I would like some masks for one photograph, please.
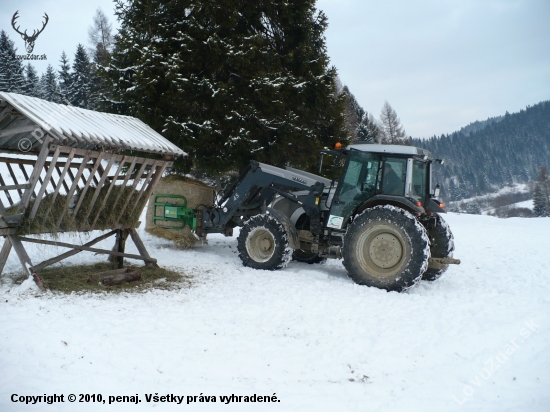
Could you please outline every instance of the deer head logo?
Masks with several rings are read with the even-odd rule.
[[[15,26],[18,15],[18,11],[12,16],[12,26],[17,33],[21,35],[25,43],[25,47],[28,54],[33,52],[35,42],[39,34],[43,31],[47,24],[49,20],[49,16],[45,13],[44,18],[45,16],[45,22],[43,23],[43,27],[39,30],[34,30],[31,36],[27,35],[27,29],[23,33],[19,30],[19,26],[17,27]]]

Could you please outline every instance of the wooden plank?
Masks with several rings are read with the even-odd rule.
[[[139,192],[135,202],[132,206],[128,213],[132,214],[134,210],[137,206],[143,194],[147,188],[150,182],[152,177],[154,177],[154,176],[156,172],[156,167],[162,163],[162,161],[155,161],[151,167],[151,168],[147,174],[147,175]]]
[[[99,195],[108,176],[108,174],[111,168],[115,161],[113,157],[112,156],[105,169],[100,168],[104,170],[101,173],[101,178],[98,183],[93,196],[90,202],[89,208],[87,213],[83,220],[83,221],[87,221],[87,220],[96,201]]]
[[[131,176],[131,173],[138,159],[137,157],[134,157],[128,169],[123,182],[122,187],[125,188]],[[121,197],[125,190],[121,190],[116,199],[113,205],[113,209],[116,208]]]
[[[44,268],[67,258],[76,255],[84,250],[79,250],[75,249],[70,251],[69,251],[55,257],[42,262],[36,265],[31,268],[34,272],[39,272]],[[93,245],[114,235],[117,232],[113,230],[88,242],[82,245],[88,247]]]
[[[24,164],[19,164],[19,166],[27,182],[29,182],[29,180],[30,180],[28,175],[23,165]],[[34,162],[33,165],[34,167]]]
[[[34,188],[39,179],[41,170],[46,159],[49,153],[49,145],[51,138],[48,133],[44,138],[43,144],[35,165],[29,182],[31,186],[24,192],[23,197],[21,201],[20,207],[20,211],[24,212],[28,206],[30,202],[32,193],[34,192]]]
[[[10,240],[8,236],[4,238],[4,243],[1,250],[0,251],[0,276],[2,273],[4,268],[12,248],[12,245]]]
[[[46,182],[46,184],[42,185],[37,196],[28,219],[30,220],[34,219],[38,210],[39,206],[46,191],[47,183],[50,180],[52,176],[53,172],[55,168],[52,166],[48,168],[44,181]],[[55,164],[60,153],[59,149],[60,148],[56,149],[52,158],[52,165]],[[55,184],[53,187],[55,188]]]
[[[164,172],[169,165],[171,165],[171,163],[165,163],[158,167],[156,169],[155,174],[149,185],[145,194],[145,199],[149,199],[153,190],[162,176]],[[145,202],[142,208],[142,209],[138,211],[140,215],[143,210],[144,206],[145,208]]]
[[[59,175],[59,179],[57,185],[55,186],[53,196],[50,204],[44,216],[44,221],[46,221],[49,215],[54,204],[60,189],[62,185],[63,185],[67,193],[69,192],[68,186],[64,180],[70,164],[74,155],[74,152],[70,152],[65,163],[62,173],[57,165],[56,170]]]
[[[141,179],[137,176],[141,176],[146,166],[149,162],[148,160],[144,160],[139,170],[132,186],[131,185],[131,190],[124,203],[124,204],[119,213],[119,216],[116,222],[116,224],[118,224],[124,213],[131,199],[131,196],[137,185]]]
[[[65,190],[65,192],[68,192],[69,188],[69,187],[66,182],[65,179],[66,172],[64,171],[62,172],[61,168],[58,166],[56,166],[56,172],[57,170],[59,177],[60,175],[60,180],[59,180],[62,184]],[[63,178],[61,178],[62,176],[63,174]]]
[[[3,190],[8,201],[11,207],[14,203],[12,199],[8,189],[1,189]],[[0,187],[7,187],[1,175],[0,176]]]
[[[33,125],[28,125],[6,130],[0,131],[0,138],[6,137],[8,136],[12,136],[16,134],[30,132],[36,129],[37,127],[36,125],[32,124]]]
[[[129,233],[133,241],[141,256],[148,258],[150,258],[150,256],[138,233],[135,228],[131,228],[130,230],[129,228]],[[158,267],[157,263],[153,263],[147,262],[146,265],[149,266],[153,266]]]
[[[18,183],[17,178],[10,163],[6,163],[6,165],[10,174],[11,177],[16,186],[19,186],[19,181]],[[22,187],[20,188],[16,188],[18,192],[20,199],[22,198],[23,194],[24,193],[20,190],[22,189],[26,189],[28,187]]]
[[[125,163],[129,161],[132,161],[136,158],[132,157],[127,158],[125,155],[122,160],[121,160],[118,168],[111,180],[111,183],[104,199],[92,224],[92,227],[95,227],[95,225],[108,200],[108,199],[117,179],[118,179],[119,175],[121,172]]]
[[[67,194],[67,201],[63,210],[58,219],[56,223],[56,227],[60,228],[59,227],[65,214],[67,213],[70,202],[73,195],[75,191],[78,186],[80,177],[84,170],[89,159],[88,157],[84,157],[80,167],[79,168],[76,175],[73,177],[72,182],[71,188]]]
[[[70,244],[62,242],[51,241],[43,239],[36,239],[32,238],[20,237],[20,241],[57,246],[69,248],[79,250],[92,252],[100,254],[106,254],[121,257],[152,262],[156,264],[157,260],[153,258],[148,258],[138,255],[130,254],[109,250],[100,249],[77,245]]]
[[[95,163],[94,168],[90,171],[90,175],[88,178],[84,187],[79,195],[79,198],[76,206],[73,212],[73,216],[77,217],[76,216],[83,201],[89,187],[92,182],[93,178],[102,159],[102,155],[101,153],[97,159],[95,159]]]
[[[0,190],[14,190],[18,189],[20,193],[21,192],[20,189],[25,189],[30,187],[30,184],[27,183],[27,184],[14,185],[0,186]]]

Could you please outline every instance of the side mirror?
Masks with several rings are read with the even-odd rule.
[[[434,192],[434,196],[435,198],[439,198],[441,190],[441,188],[439,184],[438,183],[435,187]]]

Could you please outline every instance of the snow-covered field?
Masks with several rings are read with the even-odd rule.
[[[105,410],[282,411],[550,411],[550,219],[499,219],[486,216],[448,214],[446,218],[455,234],[456,252],[463,264],[451,267],[441,279],[432,283],[424,282],[403,294],[354,285],[338,260],[322,266],[293,262],[284,270],[273,272],[257,271],[243,267],[236,253],[236,239],[212,235],[208,244],[189,251],[177,251],[166,242],[141,233],[151,253],[162,264],[194,276],[193,288],[132,294],[76,295],[39,294],[29,282],[15,286],[6,278],[0,284],[0,411],[101,411]],[[10,401],[13,395],[22,396],[63,394],[65,403],[27,405]],[[221,396],[277,396],[278,403],[221,402]],[[183,395],[183,404],[148,402],[146,396]],[[109,396],[138,396],[141,403],[108,405]],[[79,403],[79,394],[101,394],[107,403]],[[42,247],[31,249],[31,258],[38,260],[56,251]],[[98,261],[103,258],[82,252],[73,262]],[[8,271],[20,270],[13,255],[8,262]],[[216,403],[199,402],[201,396],[215,396]],[[77,394],[76,403],[68,403],[68,394]]]

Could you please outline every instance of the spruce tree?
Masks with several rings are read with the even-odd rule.
[[[92,75],[91,70],[91,64],[88,56],[82,44],[78,44],[73,63],[73,71],[71,74],[71,82],[67,93],[69,102],[75,106],[85,108],[91,108],[91,86],[92,88],[91,79]]]
[[[59,88],[57,81],[57,76],[54,69],[51,65],[48,65],[46,71],[41,79],[42,98],[49,101],[56,103],[61,103]]]
[[[380,143],[382,137],[381,132],[379,127],[376,123],[376,121],[372,115],[365,112],[362,119],[357,128],[357,140],[362,141],[373,143]]]
[[[71,87],[72,80],[69,61],[67,57],[65,52],[63,51],[61,56],[60,65],[60,70],[58,71],[59,87],[60,99],[62,103],[67,104],[69,101],[68,97],[69,91]]]
[[[273,164],[286,163],[300,167],[314,166],[319,148],[330,146],[344,137],[342,111],[343,100],[337,95],[335,86],[336,70],[330,67],[323,34],[327,24],[324,14],[314,9],[315,0],[229,2],[220,0],[190,0],[175,2],[164,0],[134,0],[117,4],[117,15],[121,23],[109,73],[115,95],[113,101],[121,102],[117,111],[137,116],[189,153],[194,165],[216,174],[240,168],[253,158]]]
[[[3,29],[0,33],[0,91],[19,93],[25,93],[26,85],[23,66],[21,60],[16,59],[16,49],[13,41],[11,41],[5,31]]]
[[[40,79],[34,66],[29,62],[25,67],[25,94],[29,96],[36,97],[41,97]]]

